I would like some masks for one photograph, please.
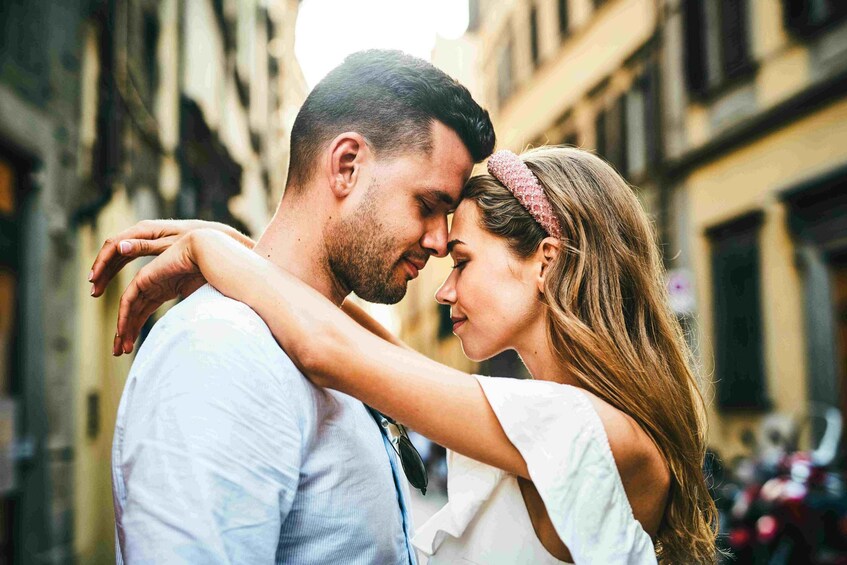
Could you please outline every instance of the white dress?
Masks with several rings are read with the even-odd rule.
[[[530,476],[544,503],[554,528],[577,564],[656,564],[655,550],[651,539],[634,517],[617,470],[603,425],[586,394],[576,387],[543,381],[506,379],[476,376],[507,436],[524,457]],[[448,503],[418,530],[411,543],[429,558],[429,565],[453,563],[466,564],[563,564],[546,551],[536,536],[515,476],[450,451],[448,455]]]

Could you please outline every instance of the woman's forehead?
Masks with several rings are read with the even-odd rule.
[[[459,204],[453,215],[452,224],[454,226],[462,226],[475,224],[478,218],[479,211],[475,202],[470,199],[464,199]]]
[[[486,232],[480,227],[479,218],[479,210],[475,202],[471,200],[463,200],[459,205],[452,218],[448,240],[448,242],[453,243],[452,247],[459,244],[454,242],[460,242],[466,245],[471,244],[479,244],[486,239]]]

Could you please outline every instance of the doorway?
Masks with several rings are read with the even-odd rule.
[[[12,399],[18,392],[16,341],[18,322],[17,310],[19,263],[19,215],[21,195],[19,170],[11,158],[0,151],[0,563],[12,563],[14,552],[16,502],[14,478],[14,462],[11,449],[15,439],[14,435],[16,410]]]
[[[842,414],[847,415],[847,249],[833,258],[831,270],[831,277],[833,293],[833,316],[836,346],[836,364],[840,387],[840,407]]]

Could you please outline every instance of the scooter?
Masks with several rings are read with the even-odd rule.
[[[735,469],[747,469],[746,481],[736,485],[738,489],[729,511],[728,546],[734,555],[729,562],[776,565],[793,564],[847,565],[847,494],[843,473],[834,466],[842,433],[842,416],[838,409],[815,405],[811,409],[804,423],[814,418],[824,418],[825,430],[818,447],[812,451],[798,451],[799,425],[793,433],[781,434],[771,430],[767,435],[777,449],[759,450],[758,457],[741,460]]]

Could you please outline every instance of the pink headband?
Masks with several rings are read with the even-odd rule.
[[[537,178],[520,158],[514,153],[508,150],[499,150],[490,157],[487,163],[488,172],[502,183],[517,199],[543,229],[552,237],[561,238],[561,230],[559,222],[548,199],[544,193],[543,188]]]

